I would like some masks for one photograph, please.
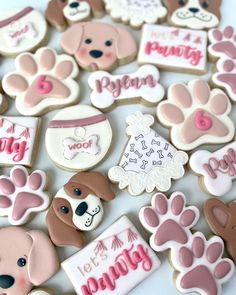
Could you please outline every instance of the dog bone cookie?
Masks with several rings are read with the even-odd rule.
[[[81,248],[85,245],[85,241],[83,231],[90,231],[95,229],[103,219],[104,211],[101,200],[105,201],[109,201],[115,198],[114,194],[107,179],[101,174],[97,172],[80,172],[75,174],[63,188],[59,190],[53,200],[46,217],[46,221],[48,226],[50,236],[55,245],[60,246],[70,245]]]
[[[221,237],[225,241],[227,250],[231,257],[236,263],[236,245],[235,230],[236,220],[235,215],[236,217],[236,202],[234,201],[227,205],[226,205],[221,201],[215,198],[212,198],[205,202],[203,209],[204,209],[204,214],[207,221],[210,227],[213,232]]]
[[[200,150],[196,152],[191,156],[190,161],[190,166],[193,172],[197,174],[201,179],[207,192],[215,196],[219,197],[224,195],[232,189],[233,182],[236,178],[236,142],[234,142],[229,144],[222,148],[212,153],[206,150]]]
[[[189,1],[183,0],[178,1],[168,0],[163,0],[164,4],[168,7],[168,23],[174,26],[185,27],[198,30],[203,29],[209,29],[218,26],[221,18],[220,8],[222,0],[187,0]]]
[[[51,0],[48,4],[45,14],[45,16],[49,23],[59,31],[63,31],[70,25],[77,22],[85,21],[91,18],[92,16],[98,18],[104,16],[104,5],[102,0],[62,0],[64,1],[58,0]]]
[[[16,102],[15,102],[17,110],[23,115],[41,115],[53,109],[61,108],[78,102],[80,90],[79,84],[75,79],[79,73],[78,67],[72,57],[64,54],[59,56],[54,49],[46,48],[40,48],[34,55],[30,53],[23,53],[16,58],[15,63],[16,70],[4,76],[2,83],[4,91],[9,95],[15,98]]]
[[[207,57],[207,33],[203,31],[197,31],[182,29],[178,29],[171,27],[156,25],[144,25],[138,57],[139,64],[147,64],[145,63],[153,64],[165,70],[178,71],[190,73],[201,74],[206,73]]]
[[[85,22],[85,23],[74,24],[62,35],[61,44],[62,49],[67,53],[74,56],[81,68],[89,71],[102,70],[106,70],[110,71],[117,67],[117,66],[127,64],[135,59],[137,52],[137,46],[133,37],[125,27],[119,26],[115,26],[110,24],[104,23]]]
[[[190,240],[177,251],[171,251],[171,260],[174,267],[177,271],[176,285],[178,290],[183,293],[196,293],[200,295],[218,295],[222,294],[222,285],[229,281],[232,277],[235,271],[235,267],[232,260],[222,257],[224,250],[224,244],[221,238],[214,236],[207,240],[201,232],[196,232]]]
[[[39,47],[45,41],[47,33],[47,23],[42,14],[31,7],[26,7],[24,8],[11,10],[9,11],[1,11],[0,16],[0,54],[7,56],[15,56],[22,52],[31,51]]]
[[[165,251],[169,249],[173,250],[177,249],[186,243],[192,237],[191,229],[197,222],[200,216],[199,211],[195,206],[186,206],[186,198],[184,194],[180,192],[173,192],[169,199],[162,193],[157,193],[152,197],[151,206],[147,206],[143,207],[140,211],[139,216],[140,221],[145,229],[149,231],[152,235],[150,239],[150,245],[153,250],[159,252]]]
[[[120,189],[128,188],[128,192],[133,196],[141,195],[145,191],[150,193],[155,189],[162,191],[168,191],[171,186],[171,179],[179,179],[185,174],[184,166],[188,160],[188,155],[184,152],[176,150],[172,145],[159,135],[156,131],[151,128],[154,122],[153,116],[149,115],[144,115],[140,112],[136,112],[136,113],[127,117],[126,122],[128,125],[126,132],[130,137],[129,141],[125,149],[118,166],[115,166],[109,169],[108,176],[111,181],[119,184]]]
[[[8,101],[0,92],[0,114],[2,114],[7,110],[8,106]]]
[[[26,223],[29,219],[32,213],[40,212],[46,209],[49,205],[49,197],[47,192],[45,192],[46,182],[46,175],[43,171],[39,170],[34,171],[30,176],[25,167],[21,166],[14,166],[10,172],[10,177],[2,175],[0,177],[0,216],[7,216],[10,224],[15,225],[21,225]]]
[[[102,71],[97,71],[89,76],[88,83],[93,92],[92,92],[90,97],[92,104],[96,107],[100,109],[105,110],[112,107],[114,103],[125,103],[123,102],[133,103],[138,102],[140,96],[142,103],[149,105],[154,105],[158,103],[164,96],[165,91],[162,85],[159,84],[159,79],[160,77],[159,70],[155,67],[151,65],[146,65],[139,68],[136,72],[129,74],[116,75],[112,75],[106,72]]]
[[[216,71],[212,77],[212,82],[216,85],[221,87],[226,90],[230,98],[235,102],[236,100],[236,69],[235,65],[236,55],[236,33],[233,27],[227,25],[223,30],[217,29],[213,29],[209,31],[209,37],[210,45],[208,48],[209,53],[213,61],[219,58],[219,59],[216,65]]]
[[[229,114],[231,110],[231,104],[228,98],[222,90],[218,89],[210,89],[209,85],[204,80],[191,80],[188,85],[182,84],[175,84],[171,85],[168,91],[168,100],[160,103],[157,108],[157,117],[162,124],[170,128],[171,138],[173,144],[178,148],[184,150],[192,150],[201,145],[206,144],[215,144],[226,143],[233,139],[235,130],[234,124],[229,117]]]
[[[27,295],[34,286],[38,286],[42,284],[52,277],[58,270],[58,258],[54,247],[47,235],[38,230],[27,230],[21,227],[8,227],[0,229],[0,241],[1,239],[0,248],[1,257],[0,270],[0,294],[7,295]]]
[[[40,130],[41,119],[32,117],[18,117],[4,116],[0,116],[0,165],[4,165],[9,166],[18,164],[30,167],[32,167],[33,163],[37,150],[36,143],[40,140],[38,135]]]
[[[153,23],[151,24],[157,23],[163,22],[167,14],[167,9],[163,5],[160,0],[148,0],[144,1],[140,0],[115,0],[117,1],[109,0],[105,0],[106,9],[110,14],[112,18],[116,21],[120,21],[120,20],[126,24],[129,23],[133,28],[138,29],[145,23]]]
[[[159,268],[160,262],[156,255],[141,236],[137,230],[127,217],[123,216],[114,223],[107,229],[95,240],[83,249],[62,263],[62,267],[65,271],[72,283],[77,293],[83,295],[95,294],[100,295],[106,294],[123,295],[127,294],[150,275]]]
[[[82,171],[90,169],[102,161],[109,149],[112,141],[112,130],[109,122],[106,116],[98,110],[90,106],[84,105],[75,106],[64,109],[57,113],[55,117],[49,122],[47,131],[46,132],[46,149],[50,157],[55,164],[61,168],[71,171]]]

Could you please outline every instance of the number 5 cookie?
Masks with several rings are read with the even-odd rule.
[[[23,53],[16,58],[15,63],[16,70],[4,76],[2,83],[5,92],[16,100],[15,104],[17,109],[21,114],[26,116],[33,115],[41,115],[53,109],[64,107],[78,102],[80,88],[78,83],[75,79],[79,73],[78,67],[72,57],[64,54],[59,56],[53,49],[46,48],[40,48],[35,54],[27,53]]]

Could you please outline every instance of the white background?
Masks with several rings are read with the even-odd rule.
[[[138,197],[132,197],[125,191],[119,191],[114,185],[113,187],[116,193],[116,199],[104,205],[106,212],[102,224],[94,231],[87,236],[89,242],[113,222],[122,215],[127,215],[135,224],[144,237],[148,238],[149,235],[143,230],[138,219],[138,214],[139,210],[142,206],[150,203],[151,195],[145,194]],[[127,138],[125,132],[125,117],[138,109],[146,113],[155,114],[155,108],[146,108],[141,105],[131,105],[129,106],[121,106],[108,113],[108,116],[114,132],[114,138],[112,147],[106,160],[94,169],[100,172],[106,174],[108,169],[118,163],[121,154],[126,143]],[[130,295],[149,295],[164,294],[173,295],[180,294],[176,289],[172,279],[173,275],[173,270],[169,264],[167,256],[158,254],[162,263],[160,269],[131,292]],[[48,121],[55,115],[57,110],[48,114],[43,117],[43,128],[40,141],[38,156],[35,164],[34,169],[43,169],[49,173],[49,191],[54,195],[73,174],[57,169],[48,157],[45,148],[44,137]],[[209,197],[201,189],[198,184],[198,178],[188,171],[184,178],[178,181],[172,186],[171,191],[178,190],[183,191],[186,195],[188,203],[196,205],[201,210],[201,218],[196,227],[196,229],[204,232],[207,236],[211,235],[209,228],[205,222],[202,213],[202,206],[205,200]],[[14,7],[31,6],[39,10],[43,13],[46,8],[47,0],[0,0],[0,12]],[[56,295],[62,295],[63,292],[72,292],[73,288],[70,282],[62,270],[44,286],[52,288]],[[221,26],[232,25],[236,28],[235,12],[236,10],[236,1],[230,0],[223,0],[222,11],[222,19]],[[196,77],[196,76],[178,74],[174,73],[161,72],[161,83],[167,88],[174,82],[187,82]],[[81,71],[80,74],[81,98],[81,104],[90,104],[89,96],[90,92],[87,83],[88,74]],[[14,70],[14,59],[0,58],[0,78],[9,71]],[[44,212],[36,216],[27,226],[30,228],[46,229]],[[61,52],[59,44],[60,36],[54,29],[50,29],[49,34],[49,46]],[[235,274],[231,281],[223,286],[223,295],[229,295],[235,294],[236,286]],[[67,247],[58,251],[62,262],[72,254],[76,252],[75,248]],[[131,72],[137,69],[137,62],[119,68],[113,73],[126,73]],[[236,196],[236,183],[232,190],[225,196],[221,198],[226,202],[232,201]],[[156,121],[155,129],[162,135],[168,138],[169,134],[167,129],[163,128]],[[10,100],[10,108],[5,115],[19,115],[15,109],[13,100]],[[0,226],[8,225],[7,219],[0,217]],[[140,40],[141,32],[137,30],[134,34],[137,40]],[[200,78],[209,79],[211,70],[211,65],[209,65],[209,74]],[[236,113],[235,106],[231,117],[236,121]],[[213,151],[220,147],[213,146],[208,148]],[[8,173],[9,169],[2,169],[2,173]],[[110,17],[106,17],[103,21],[110,22]]]

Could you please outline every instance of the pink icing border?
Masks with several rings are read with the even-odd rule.
[[[1,21],[0,22],[0,28],[4,27],[12,23],[13,22],[18,20],[23,17],[35,9],[31,8],[33,7],[27,7],[25,8],[21,11],[13,16]]]

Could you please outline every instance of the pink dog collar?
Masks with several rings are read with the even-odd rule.
[[[18,20],[23,17],[35,9],[31,8],[33,7],[27,7],[21,11],[13,16],[1,21],[0,22],[0,28],[4,27],[12,23],[13,22]]]

